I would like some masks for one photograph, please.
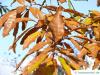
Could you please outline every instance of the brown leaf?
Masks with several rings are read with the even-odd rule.
[[[41,75],[39,74],[44,75],[57,75],[53,73],[57,70],[54,69],[56,69],[54,64],[48,65],[46,64],[51,63],[49,62],[45,64],[41,64],[37,70],[32,74],[37,75]],[[54,61],[50,61],[52,62]]]
[[[90,15],[91,17],[100,16],[100,12],[95,10],[90,10]]]
[[[78,22],[73,20],[73,19],[69,20],[66,20],[66,24],[65,25],[69,28],[74,29],[78,27],[79,25],[79,23]]]
[[[42,27],[44,24],[44,20],[39,20],[36,26],[37,27]]]
[[[35,0],[25,0],[30,3]]]
[[[11,29],[15,27],[15,23],[16,15],[16,13],[17,15],[16,10],[12,12],[9,16],[7,21],[5,22],[3,31],[3,35],[4,37],[8,35],[11,30]]]
[[[98,27],[93,29],[95,37],[97,37],[95,39],[99,41],[100,41],[100,26],[98,26]]]
[[[15,25],[13,34],[16,38],[17,32],[18,34],[19,23],[15,23],[17,24]],[[21,14],[17,14],[16,17],[16,18],[20,18],[22,15]]]
[[[88,50],[85,48],[83,48],[80,52],[77,57],[81,59],[88,53]]]
[[[16,22],[15,20],[16,23],[20,22],[31,21],[33,20],[29,18],[16,18]]]
[[[28,21],[24,22],[26,21],[22,22],[22,30],[25,30],[27,22]],[[29,17],[29,11],[27,11],[24,15],[24,17]]]
[[[71,69],[78,70],[80,69],[80,66],[77,62],[79,61],[75,62],[76,61],[70,58],[69,62],[67,63],[73,68]]]
[[[17,70],[27,57],[37,51],[44,47],[47,43],[48,42],[40,42],[37,44],[31,49],[29,51],[23,58],[17,66],[16,65],[16,70]],[[51,49],[52,48],[47,48],[47,50]],[[45,48],[45,50],[46,50],[46,49]]]
[[[16,40],[14,40],[13,44],[8,48],[11,49],[15,46],[13,45],[16,45],[16,43],[25,33],[26,35],[26,32],[33,28],[33,26],[27,29],[16,38]]]
[[[49,25],[54,38],[55,42],[59,41],[61,38],[62,40],[62,38],[64,34],[64,24],[63,19],[61,15],[62,10],[61,12],[62,8],[60,7],[58,7],[56,14],[55,14],[53,19],[50,23]]]
[[[31,48],[27,54],[29,55],[42,48],[47,44],[49,43],[47,42],[41,42],[37,43],[32,49]]]
[[[15,38],[18,32],[19,24],[20,23],[17,23],[15,28],[14,29],[13,36],[15,36]]]
[[[33,15],[35,17],[40,20],[44,20],[44,16],[42,12],[37,8],[30,7],[30,11]]]
[[[16,36],[18,32],[19,24],[17,23],[15,28],[14,29],[13,35],[14,37],[14,42],[16,40]],[[16,53],[16,43],[15,46],[14,44],[12,48],[14,53]]]
[[[27,6],[21,6],[16,8],[17,12],[17,14],[19,14],[25,11],[26,7]]]
[[[36,43],[38,43],[42,41],[43,37],[39,36],[37,39]]]
[[[64,9],[64,12],[72,13],[77,16],[84,16],[84,14],[74,10],[70,9]]]
[[[23,37],[20,43],[21,44],[23,44],[26,38],[30,35],[35,32],[40,28],[38,27],[34,27],[36,28],[33,28],[26,33]]]
[[[37,39],[42,33],[41,31],[35,31],[37,32],[33,33],[26,38],[23,44],[23,49],[28,48],[26,47],[30,47],[28,46]]]
[[[53,6],[42,6],[45,8],[49,10],[56,11],[57,7]]]
[[[70,40],[80,52],[81,49],[80,44],[72,38],[70,38]]]
[[[86,44],[85,46],[90,52],[89,56],[96,57],[97,57],[98,51],[99,53],[100,47],[95,43],[91,43],[93,44]]]
[[[100,0],[97,0],[97,6],[100,6]]]
[[[9,17],[9,15],[11,15],[13,11],[9,11],[9,12],[3,15],[0,19],[0,27],[2,27],[5,22],[6,22]]]

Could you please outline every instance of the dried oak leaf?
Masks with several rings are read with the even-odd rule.
[[[62,38],[64,34],[64,24],[63,17],[61,15],[62,10],[59,6],[56,13],[57,14],[55,14],[53,19],[52,20],[49,24],[49,26],[53,35],[55,42],[59,41],[61,38],[62,40]]]

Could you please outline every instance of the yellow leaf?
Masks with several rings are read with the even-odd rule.
[[[75,20],[79,22],[81,18],[80,16],[76,16],[75,19]]]
[[[28,51],[28,52],[20,62],[21,63],[17,64],[16,69],[17,70],[26,58],[33,53],[39,50],[45,46],[45,45],[49,43],[47,42],[40,42],[36,44],[33,48]]]
[[[31,72],[33,72],[38,68],[41,63],[42,65],[42,63],[46,58],[48,56],[47,52],[48,54],[48,51],[52,50],[52,48],[46,48],[45,50],[47,51],[45,51],[40,54],[27,65],[29,66],[26,66],[23,72],[23,75],[29,75],[33,73]]]
[[[37,69],[42,62],[47,56],[47,54],[40,54],[39,56],[32,60],[29,64],[25,69],[25,70],[23,71],[28,73],[28,75],[32,73],[35,69]]]
[[[33,15],[35,17],[40,20],[44,20],[44,16],[42,12],[37,8],[30,7],[30,11]]]
[[[83,24],[88,25],[92,24],[92,19],[90,18],[86,18],[83,20]]]
[[[36,40],[36,38],[40,36],[41,32],[42,31],[38,31],[28,36],[25,40],[23,45],[23,49],[27,48],[29,45],[31,43]]]
[[[59,60],[66,73],[68,75],[73,75],[71,73],[71,69],[69,65],[68,65],[64,59],[65,58],[59,57],[58,58]]]
[[[54,64],[46,66],[48,65],[45,64],[41,64],[37,70],[32,74],[35,75],[56,75],[54,74],[55,68]]]

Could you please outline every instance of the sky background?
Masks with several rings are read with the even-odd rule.
[[[12,63],[13,62],[14,64],[15,61],[14,58],[18,60],[15,62],[20,62],[18,61],[25,55],[25,51],[22,51],[22,45],[21,47],[18,43],[17,49],[15,50],[17,50],[17,54],[14,54],[10,49],[8,52],[9,47],[12,43],[13,39],[12,33],[14,32],[12,31],[11,30],[10,35],[4,38],[2,36],[2,28],[0,31],[0,59],[1,61],[0,62],[1,62],[2,62],[2,60],[1,59],[6,59],[10,61]],[[97,8],[96,3],[97,5],[96,0],[81,1],[78,1],[72,0],[72,2],[76,10],[86,14],[88,14],[89,11],[87,10],[99,10],[100,12],[100,7],[98,7]],[[16,3],[11,6],[10,5],[10,4],[12,0],[0,0],[0,2],[4,5],[8,6],[10,10],[11,9],[14,8],[19,4],[17,3]],[[69,41],[66,41],[70,44],[71,44],[71,46],[75,49],[74,45],[72,45]],[[53,0],[52,3],[52,5],[55,5],[55,0]],[[66,3],[65,3],[61,5],[65,6],[63,7],[67,7]],[[20,57],[17,55],[21,54],[21,56]],[[0,67],[1,66],[3,65],[1,64],[3,63],[0,63]],[[30,57],[27,59],[31,59],[31,57]],[[4,75],[5,74],[0,74],[0,75]],[[40,1],[41,3],[41,0],[37,0]],[[5,65],[7,62],[6,60]],[[1,73],[1,69],[0,71]]]

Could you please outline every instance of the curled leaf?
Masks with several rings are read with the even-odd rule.
[[[64,34],[64,24],[62,16],[61,17],[62,8],[58,7],[56,14],[55,14],[53,19],[52,20],[49,25],[54,38],[54,39],[56,42],[60,40],[60,38],[61,40]]]

